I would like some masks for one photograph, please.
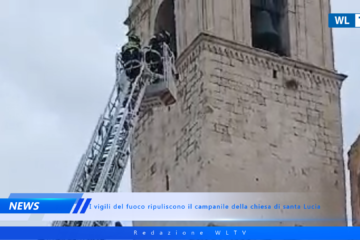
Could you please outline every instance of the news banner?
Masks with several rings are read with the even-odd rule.
[[[346,226],[346,219],[338,213],[320,205],[319,202],[324,202],[324,194],[318,193],[189,193],[148,193],[69,193],[27,194],[13,193],[8,198],[0,199],[0,221],[28,221],[32,214],[43,214],[42,220],[48,222],[57,220],[76,221],[90,221],[94,220],[144,222],[156,222],[160,226],[164,223],[186,222],[188,226],[196,225],[205,227],[73,227],[0,227],[0,239],[360,239],[360,232],[359,228],[338,227],[245,227],[253,225],[259,226],[273,225],[292,226],[289,222],[301,222],[306,226]],[[206,226],[209,222],[232,227],[210,227]],[[332,201],[340,201],[340,199],[332,199]]]

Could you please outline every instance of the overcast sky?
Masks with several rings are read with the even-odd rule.
[[[0,0],[0,174],[0,197],[7,197],[12,192],[63,192],[67,191],[78,163],[87,145],[98,118],[104,107],[115,80],[114,56],[116,49],[124,43],[126,30],[122,23],[126,17],[130,0]],[[359,101],[360,77],[359,63],[360,49],[360,29],[335,29],[336,66],[339,71],[349,75],[342,89],[343,120],[346,152],[360,131],[360,106]],[[333,12],[360,12],[360,0],[332,0]],[[129,171],[127,171],[122,191],[130,191]],[[34,216],[32,223],[40,224]]]

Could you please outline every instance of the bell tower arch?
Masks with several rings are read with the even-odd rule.
[[[175,0],[164,0],[160,5],[157,12],[154,22],[154,33],[160,32],[164,30],[170,33],[171,36],[174,36],[171,38],[170,47],[172,51],[173,51],[175,56],[177,56],[176,31],[175,9]]]
[[[160,28],[171,29],[174,33],[177,55],[177,66],[180,76],[177,82],[177,103],[168,108],[153,109],[140,119],[132,149],[132,179],[133,191],[148,192],[301,192],[324,192],[323,196],[317,204],[321,205],[318,219],[335,218],[345,220],[336,222],[269,223],[275,225],[346,225],[345,185],[340,100],[340,88],[346,76],[335,72],[333,57],[332,33],[327,24],[327,17],[330,12],[330,0],[309,1],[301,0],[274,1],[278,5],[271,5],[269,0],[222,0],[173,0],[133,0],[126,23],[146,42]],[[149,223],[139,222],[134,225],[196,225],[193,223]],[[216,223],[216,225],[245,225],[233,223]],[[267,46],[267,42],[275,43],[279,47]],[[195,223],[205,226],[209,223]]]
[[[289,41],[289,27],[287,15],[287,0],[251,0],[251,7],[250,9],[251,13],[252,47],[254,47],[273,52],[282,56],[290,56]]]

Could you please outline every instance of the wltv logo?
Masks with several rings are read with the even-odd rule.
[[[333,14],[329,14],[329,28],[360,28],[360,13],[358,14],[343,14],[331,13]]]

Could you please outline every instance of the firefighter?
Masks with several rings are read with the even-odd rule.
[[[148,45],[150,50],[151,51],[147,52],[145,59],[147,63],[149,66],[150,71],[154,72],[155,73],[159,73],[160,71],[159,65],[161,62],[161,47],[159,43],[160,41],[160,39],[158,35],[154,35],[150,40]]]
[[[171,37],[170,33],[164,30],[155,35],[150,39],[149,44],[150,51],[146,54],[145,59],[147,63],[149,66],[150,71],[151,71],[162,76],[164,72],[163,67],[163,49],[164,43],[169,47],[170,47],[171,41]],[[179,76],[175,68],[175,65],[173,65],[171,70],[174,75],[177,80]],[[155,78],[154,83],[158,82],[161,78]],[[173,56],[173,53],[169,55]]]
[[[154,43],[150,46],[157,52],[156,58],[157,56],[156,63],[156,70],[155,72],[161,75],[163,75],[163,45],[164,43],[168,45],[169,45],[171,40],[170,35],[167,31],[164,30],[157,34],[156,34]]]
[[[130,35],[129,38],[129,42],[123,46],[122,51],[122,59],[123,65],[125,69],[126,75],[128,76],[130,83],[131,84],[127,86],[127,91],[125,92],[125,96],[126,96],[123,103],[123,107],[125,107],[129,99],[128,96],[130,93],[132,88],[132,84],[133,84],[136,78],[140,73],[140,62],[142,58],[140,39],[135,35]],[[134,107],[134,101],[131,101],[129,108],[130,112]]]
[[[115,226],[118,227],[122,227],[121,221],[120,223],[119,221],[115,223]]]
[[[128,43],[125,44],[122,48],[121,56],[122,60],[123,68],[124,66],[126,74],[129,78],[131,82],[132,81],[137,77],[140,72],[140,62],[142,57],[140,39],[135,35],[129,35],[128,38]]]

